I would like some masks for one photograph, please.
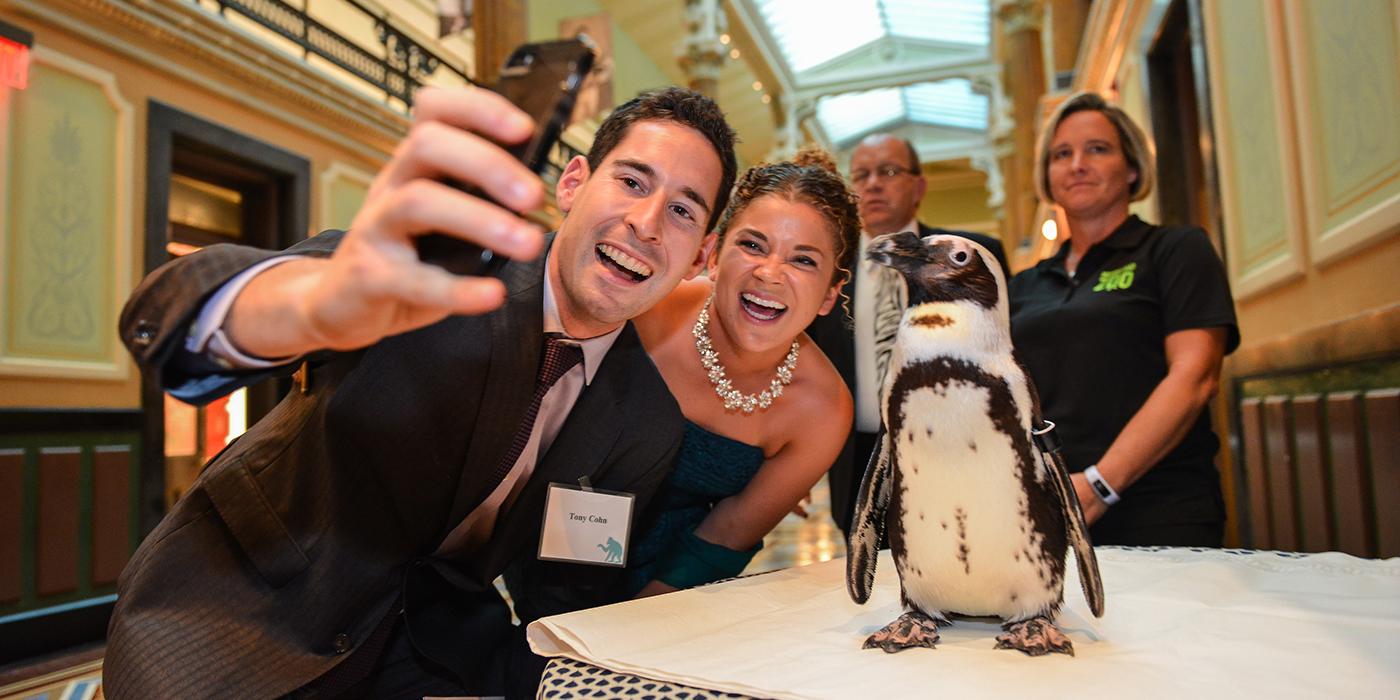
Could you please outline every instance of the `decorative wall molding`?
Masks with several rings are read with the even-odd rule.
[[[1395,116],[1400,109],[1400,0],[1373,0],[1348,4],[1347,12],[1335,12],[1328,6],[1297,2],[1283,3],[1298,123],[1299,150],[1309,246],[1313,264],[1327,264],[1349,256],[1367,246],[1400,235],[1400,123]],[[1356,182],[1339,181],[1332,175],[1367,178]]]
[[[109,380],[125,380],[129,375],[131,366],[115,330],[117,316],[131,289],[133,149],[134,129],[133,108],[120,93],[114,74],[41,45],[32,51],[33,65],[54,68],[98,87],[112,108],[115,120],[113,137],[112,170],[104,179],[111,187],[112,206],[110,222],[92,224],[113,237],[110,257],[97,256],[97,264],[110,265],[111,283],[109,288],[101,290],[96,304],[109,306],[110,316],[93,320],[98,326],[101,359],[78,360],[38,355],[4,354],[9,345],[9,321],[16,318],[10,305],[17,302],[8,296],[13,287],[6,278],[12,271],[11,265],[22,257],[14,248],[17,234],[10,229],[15,181],[10,168],[13,103],[14,95],[6,95],[0,117],[0,159],[4,160],[0,174],[0,248],[5,254],[0,269],[0,308],[5,310],[6,323],[0,323],[0,375],[11,375]],[[76,156],[81,143],[66,146]]]
[[[1306,270],[1296,134],[1291,116],[1296,104],[1292,97],[1281,11],[1275,0],[1206,0],[1203,9],[1208,68],[1214,96],[1213,109],[1224,230],[1233,295],[1241,302],[1302,276]],[[1230,14],[1236,16],[1243,26],[1230,26]],[[1256,7],[1257,17],[1241,17]]]
[[[267,45],[265,41],[195,4],[180,0],[146,0],[138,4],[113,0],[3,0],[11,9],[67,30],[86,41],[246,106],[374,161],[387,160],[389,147],[407,132],[410,119],[333,78],[318,69]],[[311,113],[312,119],[277,105],[281,102]],[[170,58],[162,51],[178,53],[180,60]],[[385,146],[376,149],[376,140]]]

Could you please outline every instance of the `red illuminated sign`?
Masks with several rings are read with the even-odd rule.
[[[6,38],[0,38],[0,84],[12,88],[23,89],[27,88],[30,57],[30,51],[29,47]]]

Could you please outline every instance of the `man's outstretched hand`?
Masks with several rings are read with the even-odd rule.
[[[424,88],[416,94],[413,127],[371,185],[366,199],[334,254],[328,259],[303,258],[275,266],[255,276],[236,298],[224,327],[231,342],[243,352],[267,358],[297,355],[320,349],[348,350],[366,346],[383,338],[432,324],[452,314],[483,314],[502,305],[505,288],[497,279],[458,276],[419,260],[414,237],[438,232],[469,241],[515,259],[532,259],[542,250],[542,230],[507,209],[443,183],[449,178],[482,191],[511,210],[527,211],[541,206],[544,196],[542,181],[497,144],[523,142],[535,127],[530,118],[502,97],[488,90],[469,88]]]

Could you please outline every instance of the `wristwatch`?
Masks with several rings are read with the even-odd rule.
[[[1110,506],[1118,503],[1121,499],[1117,492],[1109,485],[1097,468],[1096,464],[1087,467],[1083,472],[1089,484],[1099,499],[1105,504]]]

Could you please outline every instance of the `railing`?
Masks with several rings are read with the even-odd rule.
[[[1400,357],[1341,366],[1236,379],[1244,481],[1249,547],[1311,552],[1337,550],[1365,557],[1400,556],[1400,387]]]
[[[0,410],[0,664],[103,637],[114,594],[116,580],[140,538],[140,413],[134,410],[46,411]]]
[[[442,67],[456,74],[469,84],[480,85],[460,69],[411,38],[393,25],[385,15],[377,13],[357,0],[335,0],[373,19],[375,31],[382,48],[382,56],[346,38],[309,15],[305,9],[296,7],[283,0],[216,0],[222,12],[233,10],[301,47],[306,55],[315,54],[384,92],[386,102],[397,98],[409,109],[413,103],[413,95],[427,77]],[[561,139],[540,176],[551,189],[565,166],[574,156],[583,154],[576,148]]]
[[[352,41],[308,15],[306,11],[281,0],[217,0],[221,13],[233,10],[301,47],[305,54],[315,54],[384,92],[386,101],[400,99],[406,107],[411,107],[415,90],[423,85],[423,80],[443,66],[470,83],[475,83],[466,73],[408,36],[392,24],[387,17],[374,12],[356,0],[338,0],[373,19],[376,33],[382,47],[382,57]]]

